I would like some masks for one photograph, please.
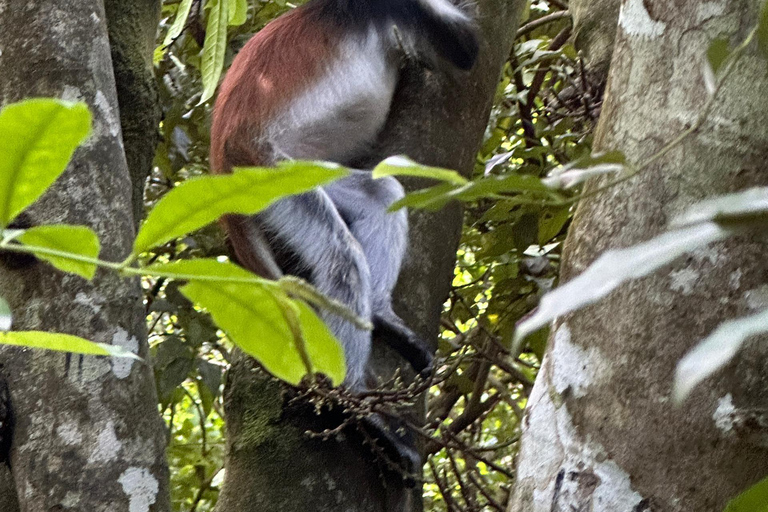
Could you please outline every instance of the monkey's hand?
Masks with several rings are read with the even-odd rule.
[[[378,336],[406,360],[413,368],[417,372],[423,376],[427,376],[432,371],[433,356],[426,343],[409,328],[405,324],[393,311],[378,313],[373,314],[373,336]]]

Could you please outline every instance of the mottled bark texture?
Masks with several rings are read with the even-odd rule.
[[[598,512],[687,511],[720,512],[728,499],[768,473],[768,442],[766,398],[768,394],[768,347],[765,337],[751,341],[730,365],[698,387],[680,408],[670,402],[673,369],[684,353],[726,319],[748,314],[768,306],[768,265],[765,238],[743,237],[695,251],[649,277],[627,284],[596,305],[556,321],[545,362],[530,399],[518,464],[518,482],[509,512],[588,510]],[[606,249],[630,246],[660,233],[670,218],[701,199],[767,183],[768,139],[768,67],[752,46],[737,66],[703,128],[643,173],[580,204],[564,253],[562,280],[573,278]],[[756,23],[760,2],[745,0],[707,2],[652,0],[626,0],[623,5],[605,104],[596,139],[596,150],[621,149],[631,162],[642,162],[694,122],[707,99],[701,71],[709,43],[716,37],[728,37],[735,47]]]
[[[568,7],[573,19],[573,40],[575,48],[583,59],[587,78],[592,86],[596,88],[599,93],[603,91],[607,80],[615,39],[621,0],[570,0]]]
[[[8,384],[14,423],[10,467],[21,511],[37,512],[55,510],[156,512],[169,510],[167,468],[164,457],[165,431],[158,413],[152,372],[146,364],[129,360],[80,356],[3,346],[0,350],[0,375]],[[116,93],[104,7],[100,0],[63,0],[55,2],[29,2],[18,0],[1,0],[0,9],[0,103],[5,104],[31,96],[50,96],[87,102],[93,114],[93,134],[77,152],[63,177],[30,209],[28,220],[34,224],[60,222],[89,225],[99,234],[102,244],[101,258],[118,261],[128,255],[134,231],[131,198],[131,184],[122,143]],[[116,344],[145,356],[147,352],[143,308],[138,280],[120,278],[111,272],[99,271],[92,282],[56,271],[46,264],[36,263],[20,269],[0,266],[0,289],[13,308],[15,329],[37,329],[70,333],[100,342]]]
[[[372,459],[370,451],[354,434],[343,440],[309,440],[304,432],[314,413],[297,414],[285,409],[277,386],[265,381],[254,371],[250,360],[239,359],[229,372],[225,400],[229,444],[226,479],[217,507],[218,512],[324,511],[409,512],[421,510],[420,489],[410,493],[397,475],[383,476],[380,467]],[[466,174],[470,171],[487,121],[501,67],[509,51],[523,2],[516,0],[484,0],[478,2],[483,35],[480,61],[472,72],[449,77],[420,70],[408,70],[395,100],[393,116],[382,137],[381,155],[406,154],[424,163],[459,169]],[[452,205],[438,214],[412,213],[409,254],[397,293],[396,308],[405,320],[426,339],[436,343],[441,306],[449,289],[462,221],[460,207]],[[384,373],[395,364],[384,348],[377,345],[374,358]]]
[[[124,149],[131,179],[134,223],[138,225],[144,214],[143,192],[146,179],[151,170],[156,147],[160,139],[158,128],[161,116],[156,83],[153,71],[153,55],[155,39],[160,16],[161,0],[104,0],[107,19],[109,38],[118,99]]]

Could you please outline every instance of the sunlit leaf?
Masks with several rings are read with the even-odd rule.
[[[213,97],[223,70],[227,38],[227,27],[229,19],[229,0],[211,0],[211,8],[209,12],[203,49],[201,69],[203,84],[203,92],[200,100],[201,104]]]
[[[503,176],[490,175],[458,186],[453,183],[442,183],[432,187],[408,193],[406,197],[396,202],[389,209],[394,210],[405,206],[430,210],[437,210],[443,207],[452,200],[471,201],[488,197],[494,197],[500,194],[527,192],[550,192],[538,177],[513,174],[501,175]]]
[[[12,320],[12,313],[9,305],[4,298],[0,297],[0,331],[6,331],[11,328]]]
[[[671,225],[676,227],[711,221],[736,226],[740,224],[749,226],[755,221],[768,221],[768,187],[758,187],[735,193],[717,197],[697,203],[681,215],[672,221]]]
[[[32,99],[9,105],[0,111],[0,193],[0,227],[5,226],[21,212],[39,198],[43,193],[64,171],[74,151],[90,132],[91,116],[85,103],[74,103],[53,99]]]
[[[736,354],[745,340],[752,336],[768,332],[768,310],[753,315],[737,319],[724,321],[705,339],[683,357],[677,364],[673,397],[678,402],[682,402],[694,388],[698,384],[727,364]]]
[[[0,332],[0,344],[12,345],[57,351],[77,353],[89,355],[99,355],[140,359],[137,355],[119,346],[92,342],[80,337],[66,334],[37,331],[10,331],[8,332]]]
[[[306,371],[280,301],[289,300],[278,287],[265,284],[235,282],[239,279],[252,279],[256,276],[231,263],[212,260],[188,260],[150,267],[149,271],[171,272],[187,276],[188,283],[179,289],[185,296],[197,304],[207,309],[220,328],[226,332],[232,341],[244,351],[258,360],[270,373],[294,385],[299,383]],[[314,371],[325,373],[335,384],[343,381],[345,370],[343,351],[331,333],[310,307],[300,301],[294,301],[307,354]]]
[[[705,223],[665,233],[646,242],[628,248],[606,251],[583,273],[543,297],[535,313],[520,323],[516,331],[513,344],[517,347],[526,336],[551,322],[558,316],[571,312],[598,301],[626,281],[645,276],[686,252],[731,235],[731,231],[715,223]]]
[[[391,205],[389,209],[393,211],[405,207],[419,208],[433,211],[441,208],[451,200],[447,195],[456,189],[455,185],[451,183],[442,183],[435,186],[410,192],[403,198]]]
[[[100,250],[100,245],[98,237],[90,228],[83,226],[61,225],[45,225],[29,228],[19,235],[16,239],[25,245],[57,252],[64,252],[92,259],[98,258]],[[36,256],[48,262],[55,267],[66,272],[74,273],[90,280],[95,274],[97,266],[92,263],[73,259],[43,251],[35,251]]]
[[[181,0],[176,11],[176,16],[163,42],[163,46],[167,46],[173,42],[181,33],[186,25],[190,10],[193,0]]]
[[[622,164],[598,164],[590,167],[582,168],[559,168],[553,171],[545,178],[541,181],[547,186],[556,189],[566,189],[571,188],[595,176],[611,174],[619,174],[627,168]]]
[[[724,511],[725,512],[768,512],[768,476],[729,502]]]
[[[460,185],[466,184],[468,180],[460,175],[456,171],[434,167],[424,166],[404,156],[392,156],[379,163],[373,170],[372,174],[374,178],[379,178],[385,176],[410,176],[424,178],[428,178]]]
[[[238,26],[243,24],[247,19],[247,6],[248,8],[247,0],[229,0],[229,19],[228,23],[232,26]]]
[[[138,254],[152,247],[207,225],[226,213],[235,213],[247,215],[255,214],[282,197],[303,192],[346,175],[347,171],[340,167],[322,163],[294,161],[283,163],[278,169],[254,168],[237,170],[234,174],[202,177],[186,181],[165,195],[150,212],[135,240],[133,253]]]

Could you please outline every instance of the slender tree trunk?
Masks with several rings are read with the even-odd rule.
[[[61,510],[148,512],[169,510],[167,465],[164,458],[165,434],[158,412],[152,372],[146,364],[128,360],[78,356],[3,346],[0,350],[1,375],[10,389],[10,404],[14,420],[10,467],[21,511],[35,512]],[[29,219],[33,224],[60,222],[89,225],[101,236],[103,258],[116,261],[124,258],[130,249],[134,231],[131,198],[131,184],[123,146],[104,7],[100,0],[68,0],[53,2],[26,2],[19,0],[0,0],[0,103],[5,104],[30,96],[49,96],[88,102],[94,117],[92,137],[77,151],[62,179],[31,208]],[[99,342],[118,344],[143,356],[148,355],[139,281],[122,279],[112,273],[100,271],[92,282],[56,271],[40,262],[18,269],[0,267],[0,289],[13,308],[15,329],[36,329],[71,333]]]
[[[680,408],[670,402],[673,369],[683,354],[724,320],[764,308],[768,277],[765,239],[744,237],[696,251],[649,277],[625,285],[597,305],[562,318],[554,325],[550,346],[530,400],[518,463],[516,490],[507,510],[511,512],[588,510],[598,512],[686,511],[719,512],[734,495],[768,473],[768,411],[765,399],[768,394],[768,346],[764,337],[749,344],[726,369],[700,386]],[[752,46],[729,78],[704,126],[643,173],[580,204],[564,253],[562,280],[573,278],[607,248],[629,246],[659,234],[669,219],[702,198],[767,184],[766,163],[768,159],[768,67]],[[708,95],[701,75],[710,41],[727,36],[734,48],[754,26],[761,3],[748,0],[720,2],[629,0],[623,3],[606,100],[596,138],[596,150],[621,149],[632,163],[642,162],[697,120]]]
[[[104,0],[105,10],[107,16],[109,39],[117,93],[125,154],[131,179],[134,223],[138,225],[144,214],[143,193],[146,179],[151,170],[156,147],[160,139],[158,126],[161,119],[161,113],[153,67],[153,56],[162,0]]]
[[[285,408],[278,387],[254,372],[252,360],[241,358],[233,364],[227,378],[225,404],[228,433],[228,452],[225,483],[217,506],[217,512],[324,511],[409,512],[421,510],[420,489],[410,493],[398,475],[386,476],[361,438],[351,435],[342,441],[335,438],[324,441],[309,438],[304,434],[308,424],[318,425],[313,412],[297,413]],[[508,54],[523,2],[516,0],[481,0],[480,6],[483,40],[480,61],[471,74],[460,74],[450,77],[413,70],[408,70],[394,102],[394,112],[383,136],[379,156],[404,153],[424,163],[459,169],[466,174],[470,171],[486,124],[501,67]],[[461,211],[455,204],[437,215],[411,214],[409,254],[397,293],[396,309],[413,328],[426,339],[435,343],[441,307],[450,285],[461,226]],[[376,345],[374,361],[383,374],[399,364],[384,348]]]

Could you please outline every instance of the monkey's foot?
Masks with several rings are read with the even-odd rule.
[[[405,324],[396,314],[392,313],[377,313],[373,315],[373,335],[378,336],[406,360],[413,368],[417,372],[423,376],[427,375],[431,372],[434,356],[424,341],[409,328]]]

